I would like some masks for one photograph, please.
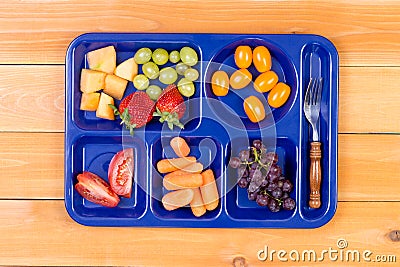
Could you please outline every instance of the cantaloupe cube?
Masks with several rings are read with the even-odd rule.
[[[113,109],[110,106],[109,108],[109,104],[114,105],[114,99],[110,96],[102,92],[100,96],[100,98],[97,110],[96,111],[96,117],[102,118],[110,120],[114,120],[115,118]]]
[[[133,81],[133,79],[138,73],[138,66],[133,57],[124,61],[117,66],[114,72],[114,74],[129,81]]]
[[[92,111],[96,111],[98,107],[100,97],[100,93],[82,93],[80,107],[81,110]]]
[[[101,72],[87,69],[82,69],[81,71],[80,90],[85,93],[90,93],[98,91],[104,88],[106,73]]]
[[[102,48],[88,52],[87,55],[87,60],[89,65],[89,69],[100,71],[112,74],[114,71],[116,67],[116,52],[114,46],[108,46],[103,48]]]
[[[119,100],[121,100],[124,94],[128,81],[115,75],[109,74],[108,74],[105,79],[105,83],[103,92]]]

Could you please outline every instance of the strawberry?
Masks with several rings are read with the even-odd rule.
[[[184,100],[182,96],[178,90],[175,84],[172,84],[167,86],[159,97],[156,104],[156,112],[152,115],[160,117],[159,121],[162,123],[167,122],[169,128],[172,130],[174,125],[183,128],[183,124],[179,121],[183,116],[186,110],[186,106]]]
[[[142,92],[134,92],[123,99],[120,104],[118,109],[114,106],[110,106],[113,108],[115,115],[119,115],[121,119],[121,124],[125,124],[125,127],[129,130],[131,135],[133,135],[133,129],[142,127],[146,124],[153,118],[153,114],[155,111],[155,104],[146,93]]]

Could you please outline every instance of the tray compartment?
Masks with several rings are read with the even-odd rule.
[[[113,219],[111,218],[128,219],[139,219],[145,212],[147,207],[146,186],[146,158],[146,150],[144,142],[137,138],[131,137],[129,142],[124,136],[124,142],[120,136],[101,136],[85,135],[77,139],[73,146],[71,158],[72,162],[72,179],[67,185],[70,190],[72,201],[72,209],[77,217],[86,217],[89,219],[100,218]],[[79,194],[73,187],[77,182],[76,176],[84,171],[89,171],[95,173],[108,182],[108,170],[109,164],[112,158],[116,153],[125,148],[133,148],[135,161],[134,178],[134,183],[132,187],[132,196],[129,198],[120,197],[120,202],[117,207],[113,208],[102,207],[83,198]]]
[[[233,109],[231,111],[228,107],[223,114],[225,116],[219,116],[219,119],[226,122],[230,121],[232,116],[239,116],[247,130],[254,130],[271,126],[283,118],[287,112],[291,109],[297,94],[297,75],[293,61],[277,44],[269,40],[258,38],[243,38],[225,46],[213,56],[207,67],[205,77],[205,92],[207,98],[217,99]],[[253,64],[247,69],[252,73],[253,77],[252,82],[244,88],[239,90],[230,89],[228,94],[222,97],[218,97],[213,94],[211,87],[211,81],[213,73],[218,70],[222,70],[226,72],[230,78],[232,73],[238,69],[234,60],[234,54],[237,47],[245,44],[253,49],[258,46],[263,46],[267,47],[271,54],[272,60],[272,69],[278,76],[280,82],[284,82],[289,85],[291,89],[291,93],[287,102],[284,106],[276,109],[269,106],[267,101],[268,93],[259,93],[254,88],[254,80],[260,74],[255,68]],[[258,97],[265,106],[267,116],[272,114],[274,119],[266,119],[258,123],[252,123],[247,117],[243,108],[243,100],[250,95],[254,95]],[[218,112],[217,116],[222,114]]]
[[[212,211],[208,211],[202,216],[198,218],[193,215],[189,206],[170,211],[165,210],[161,202],[162,196],[168,192],[162,185],[163,177],[164,176],[157,171],[156,166],[158,161],[164,158],[173,158],[177,157],[170,146],[169,143],[172,137],[163,136],[157,140],[152,144],[151,151],[152,164],[151,167],[151,196],[150,205],[152,212],[157,218],[165,220],[215,220],[222,211],[221,199],[218,207]],[[223,171],[222,158],[223,152],[223,148],[219,141],[214,138],[205,136],[182,136],[191,148],[190,156],[194,156],[204,165],[204,170],[208,169],[212,169],[214,173],[220,197],[222,196],[223,181],[222,177]]]
[[[148,47],[153,51],[158,48],[163,48],[170,52],[174,50],[179,50],[185,46],[191,47],[198,53],[199,62],[201,62],[202,58],[201,47],[192,41],[183,41],[167,40],[153,41],[144,39],[135,41],[111,42],[98,40],[94,42],[86,41],[79,42],[78,37],[76,46],[72,53],[73,66],[72,73],[72,111],[74,123],[81,129],[91,131],[103,130],[112,131],[120,131],[122,128],[117,118],[114,122],[95,117],[95,112],[82,111],[79,109],[81,94],[80,89],[80,73],[82,68],[88,68],[86,54],[90,51],[111,45],[114,46],[117,52],[117,65],[127,59],[133,57],[137,50],[143,47]],[[199,126],[201,118],[199,101],[193,102],[188,101],[187,111],[181,120],[185,125],[185,129],[192,130]],[[185,101],[195,98],[202,98],[201,82],[202,78],[202,64],[198,63],[192,67],[198,70],[200,75],[198,80],[194,83],[196,90],[195,94],[189,98],[184,97]],[[146,126],[146,130],[155,131],[160,131],[163,125],[158,123],[156,118]],[[128,82],[128,85],[124,95],[125,96],[136,91],[132,82]],[[150,84],[158,85],[162,88],[168,86],[160,83],[158,79],[150,80]],[[177,65],[167,61],[165,65],[159,66],[160,70],[165,67],[174,67]],[[138,67],[138,72],[143,74],[141,63]],[[121,101],[115,100],[117,107]],[[179,75],[176,84],[183,76]],[[195,106],[190,104],[198,104]]]
[[[241,188],[236,185],[238,179],[236,169],[227,166],[227,177],[226,188],[227,192],[226,197],[226,209],[228,216],[235,220],[273,221],[287,220],[293,216],[296,212],[297,208],[290,211],[282,210],[275,213],[269,211],[268,207],[264,207],[258,206],[256,202],[248,199],[247,189]],[[298,160],[298,147],[289,139],[285,137],[280,137],[276,139],[276,147],[272,145],[275,140],[262,139],[268,150],[269,151],[275,151],[278,155],[278,164],[282,169],[283,175],[293,183],[294,187],[290,195],[296,202],[296,207],[299,207],[298,198],[298,174],[297,170]],[[232,148],[231,144],[228,147],[228,155],[237,156],[240,151],[248,148],[249,144],[252,144],[253,140],[261,138],[235,138],[231,143],[236,143],[235,148]]]
[[[333,143],[331,132],[332,123],[331,119],[334,114],[332,114],[332,108],[334,91],[329,89],[332,88],[332,56],[321,43],[316,42],[305,45],[302,52],[303,84],[304,91],[303,96],[305,93],[311,76],[312,77],[323,77],[323,85],[321,103],[321,109],[319,121],[320,137],[322,154],[321,165],[322,170],[321,193],[321,207],[317,209],[310,208],[308,204],[310,191],[309,171],[310,167],[310,160],[309,155],[310,143],[312,140],[312,129],[305,117],[302,115],[302,122],[305,127],[302,128],[304,138],[302,140],[304,150],[302,163],[304,171],[304,179],[301,179],[301,183],[300,214],[307,220],[318,220],[324,217],[332,205],[336,206],[336,195],[332,196],[332,186],[336,186],[331,179],[332,167],[331,163],[333,155],[330,153]]]

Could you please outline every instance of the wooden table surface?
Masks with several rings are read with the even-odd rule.
[[[125,1],[7,0],[0,3],[0,265],[108,265],[163,266],[238,266],[297,265],[306,266],[335,264],[340,266],[363,265],[366,261],[354,262],[333,261],[326,258],[321,262],[282,262],[275,258],[273,262],[259,260],[256,253],[267,245],[271,249],[287,251],[313,249],[317,251],[337,247],[337,240],[342,238],[348,241],[348,249],[373,252],[371,259],[378,255],[395,255],[397,263],[370,263],[369,266],[396,266],[400,261],[400,216],[400,1],[374,1],[370,0],[350,1],[199,1]],[[338,207],[334,218],[325,226],[315,229],[199,229],[117,228],[85,227],[74,222],[66,212],[63,199],[64,163],[64,65],[67,46],[77,36],[86,32],[199,32],[222,33],[309,33],[322,35],[330,39],[338,49],[340,58],[338,165],[339,183]]]

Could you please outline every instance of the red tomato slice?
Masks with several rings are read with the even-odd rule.
[[[108,176],[111,188],[116,194],[129,198],[131,195],[133,179],[134,167],[134,157],[132,148],[128,148],[118,152],[119,153],[115,154],[110,163],[108,171]]]
[[[101,178],[97,175],[90,172],[85,171],[77,176],[78,182],[75,186],[75,188],[81,196],[90,201],[103,206],[108,207],[113,207],[117,206],[120,200],[117,194],[113,192],[110,186]]]

